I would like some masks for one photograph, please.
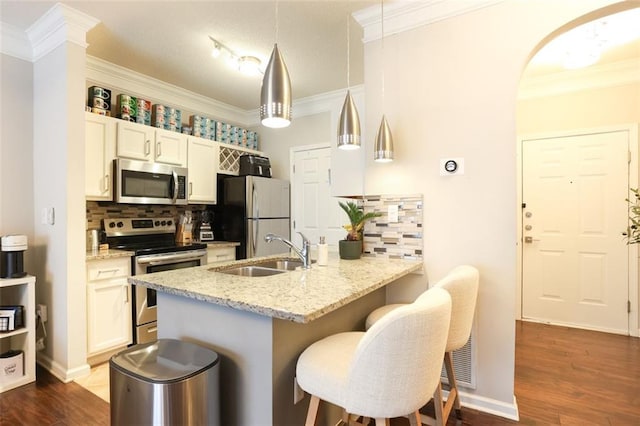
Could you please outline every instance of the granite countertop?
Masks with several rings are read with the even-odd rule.
[[[358,260],[341,260],[336,253],[330,253],[328,266],[318,266],[315,262],[309,270],[300,269],[264,277],[245,277],[215,272],[233,266],[244,266],[268,259],[282,259],[283,255],[270,256],[211,265],[132,276],[127,279],[132,284],[145,286],[160,291],[276,318],[302,323],[308,323],[365,295],[405,275],[422,269],[422,261],[395,259],[384,259],[373,257],[364,257]]]
[[[136,254],[132,251],[123,250],[115,249],[109,249],[105,250],[95,250],[97,251],[88,250],[86,253],[86,261],[97,260],[111,259],[113,258],[130,257]]]

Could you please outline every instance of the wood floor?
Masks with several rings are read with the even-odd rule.
[[[515,392],[520,413],[520,422],[511,421],[472,410],[463,407],[464,420],[457,424],[462,426],[543,425],[583,426],[596,425],[619,426],[640,426],[640,339],[636,338],[516,321],[516,365]],[[31,425],[109,425],[109,404],[75,383],[63,384],[42,369],[38,369],[37,382],[0,395],[0,426]],[[393,426],[409,424],[404,418],[392,422]],[[448,425],[456,425],[456,420],[450,419]]]

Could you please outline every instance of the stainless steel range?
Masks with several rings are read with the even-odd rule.
[[[203,265],[207,264],[207,255],[206,244],[193,243],[188,245],[175,242],[176,225],[173,218],[117,218],[103,219],[103,227],[109,248],[134,251],[131,262],[132,275],[136,275]],[[155,290],[140,286],[132,286],[132,309],[133,343],[144,343],[157,340],[157,302]]]

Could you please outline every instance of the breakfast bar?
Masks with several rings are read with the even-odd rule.
[[[303,424],[308,404],[308,397],[295,404],[301,395],[294,387],[295,366],[298,356],[308,345],[328,335],[343,331],[364,329],[364,320],[369,312],[385,303],[385,286],[403,276],[422,269],[422,261],[365,257],[358,260],[342,260],[336,255],[331,257],[327,266],[312,265],[310,269],[281,270],[265,276],[245,276],[235,274],[245,267],[276,260],[282,260],[282,256],[271,256],[130,277],[128,282],[157,290],[158,304],[158,337],[189,341],[215,350],[221,357],[220,375],[221,423],[227,425],[278,425]],[[319,416],[319,424],[334,424],[338,410],[324,410],[324,416]]]

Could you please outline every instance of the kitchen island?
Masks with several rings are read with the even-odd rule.
[[[222,425],[286,425],[303,424],[309,399],[294,405],[294,380],[297,357],[307,346],[323,337],[337,332],[364,328],[364,321],[368,313],[385,303],[384,287],[402,276],[422,269],[422,262],[405,260],[364,257],[359,260],[340,260],[336,255],[330,257],[328,266],[313,265],[309,270],[296,270],[263,277],[244,277],[218,272],[223,269],[248,265],[267,258],[243,260],[214,265],[168,271],[130,277],[130,284],[146,286],[158,291],[158,334],[160,338],[175,338],[200,344],[216,351],[221,356],[220,387]],[[319,417],[319,424],[335,424],[335,409],[330,415]]]

